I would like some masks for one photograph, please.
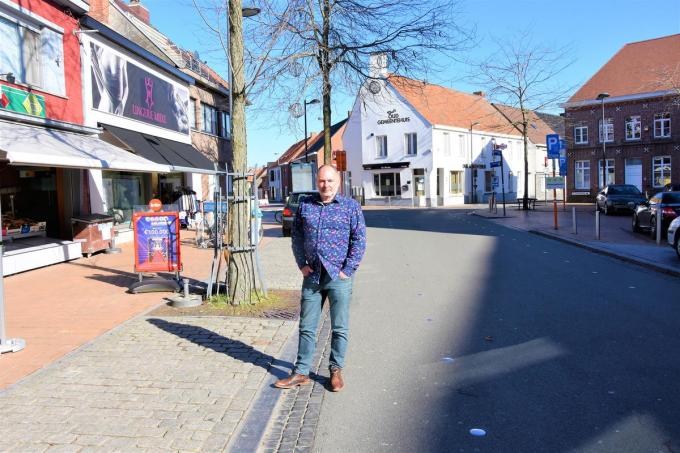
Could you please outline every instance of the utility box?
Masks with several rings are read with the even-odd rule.
[[[81,249],[83,254],[90,257],[93,253],[111,248],[114,231],[113,229],[114,219],[112,216],[100,214],[83,215],[76,218],[72,218],[73,240],[81,243]]]

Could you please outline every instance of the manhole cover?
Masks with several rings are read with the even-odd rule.
[[[274,310],[269,310],[262,312],[262,317],[269,319],[296,320],[298,319],[298,314],[297,310],[285,309],[272,309]]]

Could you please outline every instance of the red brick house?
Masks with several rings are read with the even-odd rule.
[[[626,44],[587,82],[565,103],[566,135],[568,146],[568,200],[574,202],[591,202],[603,186],[602,167],[604,152],[606,161],[607,184],[632,184],[650,195],[672,182],[680,182],[680,34]],[[602,137],[603,108],[606,140],[603,148]]]

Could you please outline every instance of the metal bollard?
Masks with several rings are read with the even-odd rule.
[[[573,224],[572,228],[572,232],[573,234],[577,234],[577,225],[576,208],[574,207],[572,207],[572,224]]]
[[[596,239],[599,240],[600,240],[600,213],[598,210],[595,214],[595,219]]]
[[[188,298],[190,294],[189,291],[189,280],[188,278],[184,278],[183,280],[184,290],[184,295],[182,295],[186,298]]]
[[[662,229],[662,213],[660,209],[659,210],[656,219],[656,241],[657,245],[661,245]]]

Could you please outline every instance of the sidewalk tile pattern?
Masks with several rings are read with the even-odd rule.
[[[269,364],[279,353],[297,323],[286,321],[243,318],[203,317],[157,318],[140,317],[126,323],[83,348],[24,380],[0,394],[0,451],[80,451],[84,452],[111,451],[220,451],[224,449],[268,372]]]

